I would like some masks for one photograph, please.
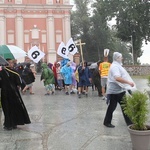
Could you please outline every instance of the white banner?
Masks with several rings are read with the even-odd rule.
[[[28,57],[36,63],[38,63],[40,60],[41,59],[45,56],[45,53],[40,50],[37,46],[33,46],[28,52]]]
[[[70,54],[74,55],[74,54],[78,52],[78,50],[72,38],[71,37],[69,41],[68,41],[66,46]]]
[[[104,57],[108,57],[109,51],[109,49],[104,49]]]
[[[62,42],[61,42],[58,48],[57,53],[58,55],[64,58],[68,58],[68,54],[69,52],[66,47],[64,43]]]

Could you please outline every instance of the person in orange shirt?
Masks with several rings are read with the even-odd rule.
[[[111,65],[112,64],[108,62],[108,57],[105,57],[104,55],[104,61],[103,62],[99,64],[99,71],[101,78],[101,82],[102,92],[103,98],[101,99],[106,100],[107,99],[105,94],[105,90],[106,88],[108,75],[109,69]]]

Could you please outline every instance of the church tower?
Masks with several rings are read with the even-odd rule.
[[[1,37],[0,40],[0,45],[4,44],[9,45],[15,45],[23,49],[27,52],[31,47],[35,45],[46,54],[44,60],[44,61],[54,63],[59,57],[56,52],[59,45],[62,40],[65,43],[69,40],[71,36],[70,19],[70,12],[72,8],[72,5],[70,4],[70,0],[0,0],[0,33]]]

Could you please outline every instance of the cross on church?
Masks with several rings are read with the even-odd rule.
[[[79,45],[80,46],[80,50],[82,61],[83,66],[84,64],[83,53],[82,46],[86,44],[87,43],[82,43],[81,40],[80,38],[79,40],[75,42],[79,43],[75,45]]]

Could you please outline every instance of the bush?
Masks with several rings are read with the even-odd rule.
[[[137,130],[147,130],[146,123],[148,119],[148,115],[149,111],[148,106],[148,96],[146,92],[143,92],[137,91],[133,93],[131,94],[133,95],[129,95],[125,96],[125,97],[122,104],[124,112],[130,119],[133,122],[132,129]]]

